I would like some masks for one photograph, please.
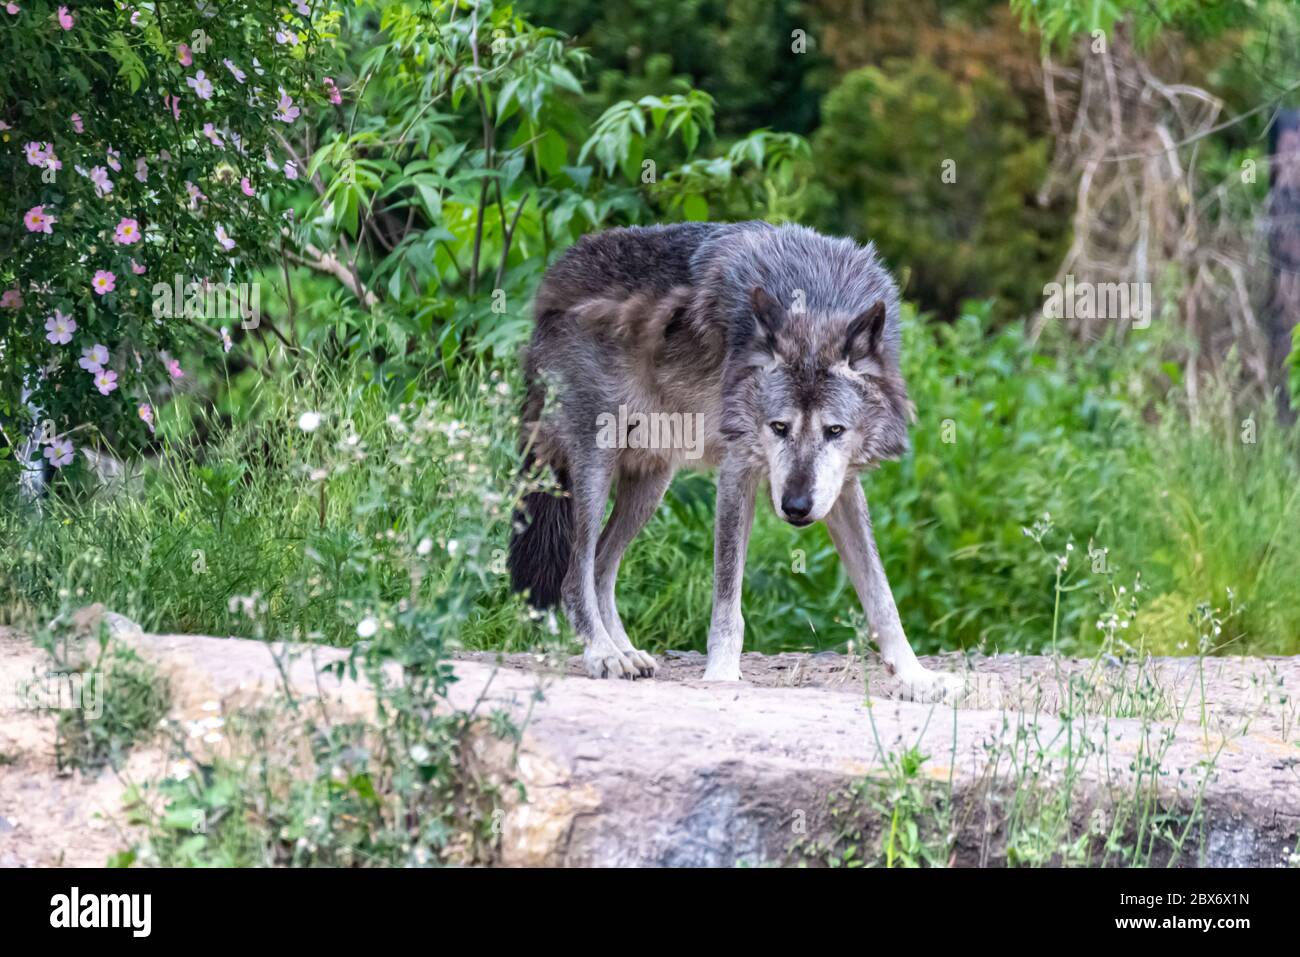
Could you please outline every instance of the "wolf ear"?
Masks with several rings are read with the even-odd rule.
[[[769,351],[775,351],[775,336],[785,321],[785,311],[777,301],[760,286],[756,286],[751,289],[750,298],[751,308],[757,324],[757,331]]]
[[[848,326],[843,347],[843,358],[850,366],[865,372],[872,372],[871,366],[877,364],[881,358],[880,349],[882,343],[886,317],[885,301],[880,300],[857,316]]]

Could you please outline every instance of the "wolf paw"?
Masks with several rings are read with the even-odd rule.
[[[907,674],[898,674],[901,683],[900,694],[906,700],[923,703],[955,704],[962,698],[966,690],[966,682],[960,675],[921,668]]]
[[[589,676],[596,679],[613,678],[633,679],[637,673],[637,667],[630,661],[629,657],[607,642],[600,644],[593,644],[585,649],[583,655],[584,666]]]
[[[637,672],[639,676],[649,678],[655,676],[657,669],[657,662],[655,658],[648,654],[631,647],[622,651],[625,658],[629,660],[632,666]]]

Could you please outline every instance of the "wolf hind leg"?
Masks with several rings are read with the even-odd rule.
[[[633,678],[638,671],[625,653],[617,646],[603,623],[596,587],[595,558],[600,527],[612,480],[615,462],[613,451],[587,451],[583,455],[570,457],[570,492],[573,504],[571,550],[568,569],[561,590],[563,607],[569,623],[584,644],[583,661],[588,674],[594,678]]]
[[[612,641],[643,677],[653,677],[658,664],[653,657],[635,648],[628,637],[616,607],[616,580],[621,560],[628,546],[653,515],[671,481],[672,469],[666,466],[647,473],[623,473],[619,475],[613,510],[599,539],[596,551],[596,584],[600,616]]]

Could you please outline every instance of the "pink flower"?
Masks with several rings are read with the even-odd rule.
[[[164,356],[164,364],[169,374],[173,380],[178,380],[184,377],[184,372],[181,367],[179,361],[170,357]]]
[[[187,180],[185,186],[190,199],[190,210],[197,210],[200,202],[208,199],[198,186]]]
[[[177,47],[177,53],[179,61],[182,66],[188,66],[192,64],[193,60],[192,54],[188,45],[184,43],[180,43]]]
[[[39,232],[47,234],[52,234],[52,226],[57,220],[54,216],[45,212],[42,204],[31,208],[24,216],[24,223],[29,232]]]
[[[78,134],[84,133],[84,126],[82,118],[79,113],[73,113],[70,118],[74,131]]]
[[[323,80],[329,100],[334,105],[342,105],[342,97],[332,78],[327,76]]]
[[[172,111],[174,119],[178,121],[180,117],[180,105],[179,98],[171,96],[169,93],[165,93],[163,99],[164,106]]]
[[[141,403],[136,410],[139,417],[148,427],[151,434],[155,432],[154,419],[152,407],[146,403]]]
[[[295,163],[291,161],[286,161],[284,165],[283,171],[286,178],[292,181],[298,179],[298,171]]]
[[[222,61],[237,81],[241,84],[245,83],[246,77],[246,73],[236,66],[231,59],[227,58]]]
[[[37,142],[28,142],[25,146],[26,154],[26,158],[29,165],[38,166],[42,166],[46,165],[47,157],[46,150],[50,145]]]
[[[96,344],[92,347],[84,350],[82,356],[78,361],[78,365],[83,369],[92,373],[99,373],[111,358],[107,347],[101,344]]]
[[[219,244],[227,251],[233,250],[236,245],[235,241],[229,236],[224,226],[219,224],[215,228],[215,235]]]
[[[146,160],[143,156],[136,159],[136,168],[135,177],[139,182],[146,183],[148,179],[148,168]]]
[[[217,132],[211,122],[204,124],[202,131],[203,135],[215,146],[219,148],[224,148],[225,144],[221,137]]]
[[[116,381],[118,377],[116,371],[102,370],[94,375],[94,384],[102,395],[108,395],[117,388]]]
[[[275,32],[275,39],[278,44],[288,44],[295,47],[299,41],[296,32],[291,30],[285,30]]]
[[[17,15],[20,11],[19,7],[16,3],[10,2],[6,4],[6,11],[11,15]]]
[[[73,446],[70,440],[62,437],[54,437],[45,449],[42,455],[50,460],[51,465],[56,468],[61,468],[73,461]]]
[[[16,310],[22,307],[23,299],[20,291],[16,286],[4,291],[0,296],[0,308],[4,308]]]
[[[106,161],[109,167],[116,172],[121,172],[120,155],[120,151],[115,150],[110,147],[107,151],[107,157]]]
[[[63,315],[57,308],[52,317],[48,318],[44,326],[47,331],[47,340],[54,344],[66,344],[71,341],[72,333],[77,329],[77,324],[71,317]]]
[[[229,329],[223,326],[220,330],[220,334],[223,346],[223,351],[227,353],[233,348],[233,342],[229,333]]]
[[[57,14],[58,22],[62,29],[66,31],[71,30],[74,24],[74,18],[69,12],[67,6],[59,6]]]
[[[138,222],[131,218],[122,218],[116,228],[113,241],[124,246],[139,242],[141,238],[141,233]]]
[[[194,90],[196,96],[203,100],[210,100],[213,94],[213,85],[210,80],[206,78],[204,70],[198,70],[194,77],[186,78],[186,84]]]
[[[278,103],[278,112],[274,113],[274,118],[284,123],[289,124],[293,123],[301,114],[300,108],[294,105],[292,99],[281,86],[279,90],[280,96]]]
[[[131,261],[131,268],[133,273],[137,275],[144,274],[146,271],[146,266],[139,264],[133,259]]]
[[[251,185],[250,181],[248,177],[243,177],[240,182],[241,191],[248,197],[253,197],[257,195]]]
[[[92,287],[94,292],[98,295],[103,296],[115,289],[115,274],[110,271],[101,270],[96,272],[92,280]]]
[[[103,167],[99,166],[94,166],[89,173],[89,178],[95,187],[98,196],[102,197],[113,191],[113,184],[108,175],[108,171]]]

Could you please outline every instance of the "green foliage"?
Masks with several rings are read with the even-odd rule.
[[[377,730],[364,722],[330,722],[306,716],[291,706],[288,714],[237,714],[222,722],[223,733],[237,744],[232,757],[182,758],[155,788],[136,788],[126,797],[135,823],[145,826],[147,836],[119,857],[116,863],[171,867],[362,867],[484,863],[490,860],[496,838],[491,825],[496,792],[466,776],[462,751],[464,737],[477,716],[472,713],[434,713],[443,691],[406,685],[398,695],[391,688],[380,698],[392,722]],[[507,721],[501,724],[502,737],[516,733]],[[177,740],[178,753],[189,754],[183,740]]]
[[[667,211],[688,220],[701,221],[712,218],[730,220],[750,218],[759,210],[765,219],[776,222],[799,219],[807,202],[806,177],[811,152],[808,142],[796,135],[760,129],[733,143],[724,156],[688,162],[664,175],[658,194]]]
[[[910,868],[946,866],[949,849],[946,844],[949,811],[936,794],[939,789],[935,782],[922,778],[922,769],[928,758],[914,746],[903,751],[883,754],[885,781],[878,783],[877,808],[887,821],[887,827],[882,828],[880,855],[882,865],[887,868],[902,867]]]
[[[122,860],[166,866],[401,866],[480,862],[492,854],[494,789],[468,776],[461,744],[476,724],[505,739],[518,734],[505,715],[447,709],[446,692],[454,677],[445,659],[489,586],[503,571],[496,546],[508,523],[513,501],[491,484],[513,444],[502,429],[494,440],[459,417],[464,410],[501,423],[509,393],[497,378],[481,380],[449,402],[396,402],[372,388],[338,393],[351,380],[322,377],[311,408],[302,406],[306,394],[267,396],[269,419],[229,437],[225,450],[242,454],[199,467],[189,462],[153,491],[177,507],[174,536],[137,513],[123,515],[116,532],[146,535],[146,555],[173,552],[179,541],[195,548],[202,559],[188,565],[145,561],[146,589],[198,593],[183,600],[199,616],[198,629],[268,638],[283,635],[353,646],[351,656],[330,668],[337,676],[362,675],[378,693],[376,722],[337,722],[287,695],[282,709],[228,717],[215,726],[233,744],[215,757],[197,754],[189,741],[193,728],[175,728],[173,745],[180,759],[156,793],[139,792],[135,810],[149,837]],[[259,463],[246,446],[269,427],[283,447]]]
[[[1199,650],[1186,631],[1190,612],[1201,605],[1231,608],[1229,620],[1210,642],[1212,653],[1295,654],[1297,629],[1293,584],[1300,580],[1300,543],[1286,532],[1300,521],[1300,448],[1294,431],[1278,425],[1271,406],[1236,412],[1227,401],[1205,426],[1189,426],[1181,410],[1169,410],[1146,440],[1152,449],[1148,466],[1132,478],[1147,490],[1146,496],[1126,495],[1118,497],[1108,533],[1127,568],[1140,568],[1152,592],[1135,625],[1154,653],[1185,654]]]
[[[817,99],[812,90],[821,61],[817,47],[819,32],[812,29],[802,0],[684,0],[668,4],[645,0],[609,4],[591,0],[527,0],[519,5],[536,21],[550,24],[571,35],[590,52],[597,89],[596,103],[603,104],[673,90],[699,89],[717,102],[719,127],[724,137],[741,136],[760,125],[804,134],[815,126]],[[795,52],[795,30],[805,31],[806,50]]]
[[[346,116],[318,124],[319,145],[308,169],[315,191],[295,218],[293,240],[299,249],[342,249],[355,282],[324,311],[305,317],[288,308],[273,319],[289,323],[295,343],[302,336],[370,356],[380,377],[420,375],[431,356],[447,368],[469,356],[510,356],[528,331],[528,299],[547,261],[582,234],[600,228],[674,218],[789,216],[801,172],[789,160],[805,147],[797,137],[758,133],[736,156],[716,155],[713,99],[702,90],[660,91],[614,102],[594,117],[582,78],[589,57],[565,44],[554,30],[533,26],[507,5],[440,3],[422,7],[388,0],[364,0],[344,20],[341,43],[356,100]]]
[[[713,131],[713,103],[709,96],[699,91],[692,91],[685,95],[674,94],[667,97],[645,96],[636,102],[622,101],[613,105],[602,114],[593,127],[591,137],[583,146],[578,156],[581,163],[592,151],[601,162],[607,175],[620,167],[629,180],[638,181],[642,170],[642,159],[646,150],[647,118],[652,125],[653,131],[667,137],[679,132],[688,155],[694,153],[702,132],[711,136]]]
[[[0,175],[8,186],[0,195],[0,287],[6,294],[0,313],[0,422],[11,445],[29,433],[38,417],[45,458],[74,472],[82,457],[72,453],[87,444],[129,452],[149,444],[152,408],[185,370],[170,363],[188,351],[212,354],[218,332],[176,305],[160,312],[154,285],[225,280],[263,260],[278,228],[266,201],[265,159],[282,152],[277,136],[292,129],[290,115],[324,99],[308,63],[321,63],[321,36],[305,17],[275,14],[262,2],[224,3],[221,17],[192,3],[135,8],[120,4],[73,4],[63,27],[52,3],[17,4],[0,35]],[[92,366],[78,360],[94,346],[103,350]],[[294,34],[294,44],[275,42],[275,31]]]
[[[492,558],[475,543],[503,540],[509,523],[508,484],[514,461],[514,437],[506,426],[514,404],[504,379],[494,372],[446,388],[441,398],[386,392],[353,366],[300,381],[259,382],[237,424],[223,426],[199,408],[191,421],[165,417],[159,428],[168,438],[161,461],[138,495],[88,503],[57,495],[47,504],[46,519],[6,508],[6,548],[0,575],[4,608],[28,607],[53,616],[68,599],[86,603],[102,593],[108,605],[150,629],[253,637],[286,636],[348,645],[356,641],[362,598],[377,605],[409,597],[412,583],[407,566],[420,543],[428,538],[420,582],[430,601],[446,587],[453,563],[445,548],[475,550],[474,562]],[[297,427],[301,415],[318,414],[322,423],[311,433]],[[459,607],[472,607],[473,592],[466,592]]]
[[[110,764],[117,769],[131,745],[154,735],[169,706],[170,694],[166,682],[131,649],[107,639],[100,644],[99,653],[93,664],[80,671],[85,690],[81,706],[60,710],[56,727],[55,754],[58,768],[93,771]]]
[[[1011,0],[1011,8],[1020,15],[1026,27],[1033,26],[1040,32],[1044,43],[1065,47],[1079,34],[1093,35],[1096,31],[1109,35],[1121,21],[1129,20],[1135,27],[1135,36],[1139,43],[1148,44],[1163,31],[1178,30],[1194,36],[1213,35],[1239,23],[1252,15],[1253,4],[1240,3],[1235,0]]]
[[[930,758],[914,745],[898,751],[886,750],[876,737],[878,769],[846,789],[828,795],[826,809],[835,833],[819,842],[797,838],[787,850],[797,860],[812,860],[833,868],[883,867],[888,868],[944,867],[949,865],[954,841],[951,780],[946,788],[941,780],[931,776],[925,767]],[[875,734],[874,713],[867,711]]]
[[[1002,314],[1017,314],[1041,302],[1041,284],[1051,278],[1065,246],[1062,211],[1038,206],[1036,195],[1046,173],[1050,150],[1048,140],[1027,134],[1025,108],[1000,77],[989,74],[964,84],[923,59],[895,60],[849,73],[824,99],[822,124],[812,141],[816,182],[828,193],[817,218],[826,229],[873,241],[889,263],[908,277],[905,293],[918,299],[921,306],[952,317],[966,298],[994,297]]]

